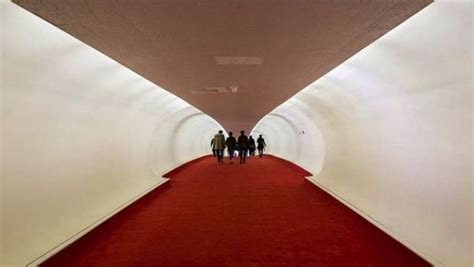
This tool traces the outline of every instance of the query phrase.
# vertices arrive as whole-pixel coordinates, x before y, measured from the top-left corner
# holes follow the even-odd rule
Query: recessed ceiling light
[[[240,56],[236,57],[226,56],[216,56],[215,59],[217,65],[260,65],[264,63],[264,58],[262,57],[248,56]]]
[[[196,90],[192,90],[191,93],[194,94],[213,94],[232,93],[238,93],[239,86],[233,85],[226,87],[225,86],[211,87],[207,87],[203,89]]]
[[[237,93],[239,88],[239,86],[234,85],[230,85],[232,86],[229,86],[231,92],[233,93]]]
[[[222,93],[226,93],[228,91],[226,87],[207,87],[204,89],[196,90],[192,90],[192,93],[195,94],[205,94]]]

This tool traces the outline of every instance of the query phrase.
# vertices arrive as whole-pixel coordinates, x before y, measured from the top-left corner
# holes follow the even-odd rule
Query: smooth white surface
[[[256,126],[253,134],[264,133],[271,153],[286,158],[313,172],[317,181],[377,220],[403,240],[447,266],[472,266],[472,168],[474,164],[472,152],[472,4],[468,1],[437,1],[279,107]],[[183,162],[209,152],[209,140],[219,127],[214,120],[66,34],[12,4],[2,4],[1,30],[2,58],[2,166],[1,215],[2,265],[24,265],[147,188],[161,181],[160,175]]]
[[[306,168],[315,175],[315,180],[345,200],[375,219],[411,247],[434,259],[434,263],[449,266],[473,266],[473,198],[472,194],[473,178],[473,95],[472,50],[473,14],[471,1],[435,1],[435,2],[311,85],[277,108],[258,123],[253,132],[265,134],[271,153],[290,160]]]
[[[221,127],[216,121],[181,100],[51,25],[11,3],[2,3],[1,25],[2,43],[2,144],[2,177],[1,235],[2,246],[1,265],[23,266],[150,187],[162,181],[161,175],[178,165],[210,152],[209,143],[211,138]]]
[[[26,267],[39,265],[51,257],[76,241],[88,233],[96,227],[103,223],[115,215],[119,213],[124,209],[147,194],[151,192],[161,186],[169,182],[170,181],[169,177],[161,180],[159,183],[155,184],[141,193],[131,199],[111,212],[105,215],[85,228],[75,234],[75,235],[59,244],[52,249],[38,257],[34,260],[28,263]]]

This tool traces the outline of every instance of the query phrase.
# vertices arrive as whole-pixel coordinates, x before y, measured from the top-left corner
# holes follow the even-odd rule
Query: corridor
[[[86,0],[82,1],[34,0],[0,0],[0,180],[0,267],[67,266],[343,266],[411,266],[474,267],[474,186],[474,114],[473,49],[474,1],[470,0],[277,0]],[[211,142],[217,133],[238,138],[242,130],[248,136],[265,139],[265,159],[253,158],[246,164],[218,164],[212,154]]]
[[[40,266],[265,266],[430,266],[426,262],[305,179],[307,172],[293,164],[275,157],[266,156],[262,158],[250,158],[245,165],[235,164],[231,165],[227,159],[225,164],[217,164],[213,157],[202,158],[180,167],[169,175],[170,181],[112,218]]]

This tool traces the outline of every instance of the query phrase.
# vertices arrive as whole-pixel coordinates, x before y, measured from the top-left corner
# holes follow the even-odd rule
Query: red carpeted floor
[[[350,210],[326,193],[304,179],[306,172],[298,167],[274,157],[257,158],[249,159],[246,165],[217,164],[213,157],[206,157],[180,168],[172,173],[170,182],[149,194],[42,264],[44,266],[429,266],[428,263]]]

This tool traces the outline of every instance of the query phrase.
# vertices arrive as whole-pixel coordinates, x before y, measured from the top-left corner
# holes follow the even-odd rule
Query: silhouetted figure
[[[216,156],[216,152],[214,148],[214,138],[212,138],[210,145],[212,149],[212,153],[215,158]]]
[[[253,157],[254,155],[255,157],[255,152],[256,148],[255,139],[250,135],[249,134],[248,146],[249,152],[249,156]]]
[[[245,163],[246,155],[247,157],[248,141],[248,137],[245,135],[243,130],[240,132],[241,134],[238,139],[238,146],[240,158],[240,164],[241,164]]]
[[[232,132],[229,132],[229,137],[227,138],[225,143],[227,147],[229,158],[229,159],[231,162],[232,165],[233,163],[234,153],[237,146],[237,142]]]
[[[223,157],[225,146],[225,138],[222,130],[219,130],[218,134],[215,135],[213,141],[214,139],[213,145],[214,143],[214,149],[216,153],[218,162],[223,163]]]
[[[265,141],[262,136],[262,135],[259,135],[259,138],[257,140],[257,147],[260,159],[263,155],[264,148],[266,147],[266,145]]]

